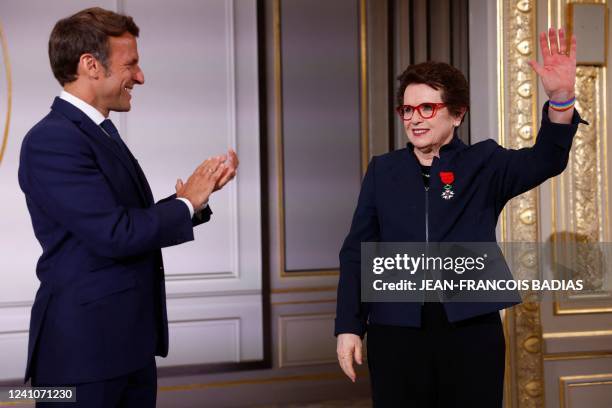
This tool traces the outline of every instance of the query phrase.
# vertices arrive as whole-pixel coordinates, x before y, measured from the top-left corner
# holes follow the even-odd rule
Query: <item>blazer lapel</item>
[[[121,147],[116,144],[107,134],[86,115],[76,107],[60,98],[56,97],[51,108],[59,112],[75,123],[82,131],[90,137],[93,141],[103,145],[115,155],[124,166],[137,188],[140,197],[145,205],[149,205],[153,199],[148,184],[144,178],[144,174],[141,175],[146,185],[146,190],[137,172],[143,173],[134,158],[134,165],[129,162],[130,158],[121,151]]]
[[[404,149],[397,157],[391,171],[391,179],[407,194],[406,198],[411,201],[415,198],[412,197],[415,194],[424,194],[424,184],[422,180],[420,167],[412,152],[408,149]]]
[[[134,165],[138,175],[141,182],[147,202],[148,206],[154,204],[154,198],[149,184],[143,171],[139,164],[137,159],[133,155],[129,149],[126,149]]]

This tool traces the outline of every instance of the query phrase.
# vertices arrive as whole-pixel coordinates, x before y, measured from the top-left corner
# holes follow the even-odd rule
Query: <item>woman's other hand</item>
[[[352,382],[356,382],[356,373],[353,364],[353,360],[359,365],[363,364],[362,344],[361,338],[357,335],[350,333],[345,333],[337,335],[337,356],[340,366],[345,374],[350,378]]]

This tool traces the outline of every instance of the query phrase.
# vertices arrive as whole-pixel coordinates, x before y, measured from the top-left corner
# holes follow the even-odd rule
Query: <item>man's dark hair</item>
[[[127,32],[138,38],[139,29],[131,17],[100,8],[96,7],[83,10],[71,16],[58,21],[55,25],[50,35],[48,48],[51,67],[55,77],[62,86],[77,79],[77,68],[81,55],[89,53],[99,60],[104,68],[108,70],[109,46],[109,37],[120,36]]]
[[[460,70],[446,63],[430,61],[409,66],[398,78],[400,84],[396,95],[398,105],[403,105],[404,95],[407,86],[413,84],[425,84],[436,90],[441,90],[442,101],[446,104],[449,112],[454,116],[459,116],[463,110],[469,109],[469,87],[466,79]]]

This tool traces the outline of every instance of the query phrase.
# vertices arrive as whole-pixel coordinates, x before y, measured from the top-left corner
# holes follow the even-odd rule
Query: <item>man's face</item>
[[[138,64],[139,58],[137,48],[136,38],[128,32],[118,37],[109,37],[109,49],[108,68],[99,79],[96,89],[97,105],[105,112],[114,111],[123,112],[131,110],[131,91],[135,84],[143,85],[144,81],[144,75]]]

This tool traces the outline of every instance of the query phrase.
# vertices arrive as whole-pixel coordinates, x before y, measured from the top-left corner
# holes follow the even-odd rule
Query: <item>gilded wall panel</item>
[[[536,1],[521,0],[521,1],[498,1],[500,49],[500,93],[504,96],[500,97],[500,141],[505,147],[517,149],[533,145],[537,126],[536,106],[537,102],[537,79],[527,62],[535,58],[537,33],[535,29],[536,21]],[[508,365],[506,405],[516,407],[540,407],[544,405],[543,396],[543,387],[540,313],[539,304],[529,300],[529,294],[524,303],[507,311],[506,322],[509,335],[508,344]],[[508,203],[502,216],[502,240],[510,242],[537,242],[539,237],[538,216],[538,194],[536,189],[516,197]],[[533,276],[538,267],[538,255],[525,246],[523,251],[513,255],[512,263],[519,266],[513,271],[516,278]]]

